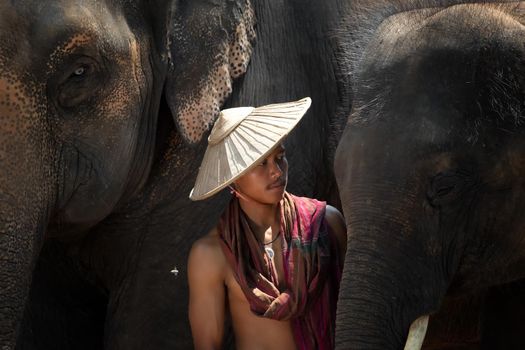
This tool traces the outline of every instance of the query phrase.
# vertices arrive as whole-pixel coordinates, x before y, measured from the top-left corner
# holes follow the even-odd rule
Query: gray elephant
[[[206,203],[191,203],[188,198],[205,145],[203,136],[221,107],[264,104],[312,96],[313,105],[301,126],[288,138],[291,192],[327,199],[336,205],[338,197],[331,165],[344,114],[344,84],[336,81],[338,74],[331,29],[338,21],[342,6],[335,0],[319,4],[315,1],[264,1],[232,0],[214,1],[140,0],[132,1],[40,0],[16,1],[0,0],[0,306],[0,348],[9,350],[17,341],[19,349],[166,348],[192,348],[187,316],[187,287],[185,267],[189,246],[214,224],[227,198],[226,194]]]
[[[523,299],[510,306],[504,299],[519,301],[516,292],[522,292],[525,273],[525,217],[522,212],[525,201],[525,130],[524,126],[525,96],[525,3],[473,1],[422,1],[353,1],[340,34],[345,48],[342,56],[351,80],[353,104],[351,113],[336,154],[335,171],[347,224],[349,238],[337,315],[337,346],[341,349],[403,349],[411,322],[422,316],[431,314],[427,347],[463,349],[523,349]],[[502,340],[499,336],[510,330],[521,338]],[[497,324],[504,324],[513,319],[518,322],[507,330]]]

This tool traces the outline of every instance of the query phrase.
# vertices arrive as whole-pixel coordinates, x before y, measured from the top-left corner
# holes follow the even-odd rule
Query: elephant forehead
[[[9,61],[16,60],[20,65],[29,64],[46,56],[52,56],[58,51],[69,51],[82,46],[105,41],[113,47],[118,46],[127,47],[127,41],[131,34],[124,16],[118,11],[110,10],[103,2],[55,1],[40,1],[32,4],[28,1],[4,2],[0,3],[0,58]]]
[[[521,38],[525,29],[512,11],[493,6],[472,4],[454,6],[443,9],[429,9],[403,13],[390,17],[382,24],[368,46],[359,70],[357,80],[366,82],[356,87],[356,96],[351,122],[374,121],[386,112],[390,115],[411,115],[424,116],[431,122],[419,125],[427,136],[442,135],[453,126],[463,129],[465,139],[476,140],[478,125],[485,115],[493,119],[505,116],[510,123],[519,118],[512,110],[520,110],[522,101],[523,59],[525,52]]]
[[[438,49],[461,50],[478,47],[493,43],[517,46],[521,45],[521,37],[525,29],[522,23],[511,13],[494,6],[478,4],[465,4],[442,8],[436,8],[408,11],[388,17],[379,27],[376,34],[369,44],[367,51],[376,55],[368,54],[367,67],[371,64],[377,67],[391,64],[396,61],[402,60],[419,52],[426,52],[430,49],[434,50]],[[377,52],[384,53],[377,56]]]

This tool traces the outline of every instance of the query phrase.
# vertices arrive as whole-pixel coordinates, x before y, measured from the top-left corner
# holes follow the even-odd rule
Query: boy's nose
[[[281,168],[278,164],[277,162],[271,162],[272,166],[271,164],[270,174],[272,178],[276,177],[280,177],[283,173],[282,169]]]

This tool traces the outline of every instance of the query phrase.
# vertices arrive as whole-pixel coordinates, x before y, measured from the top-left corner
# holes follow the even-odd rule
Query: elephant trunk
[[[420,204],[412,198],[419,198],[415,193],[418,189],[413,184],[392,181],[387,184],[370,176],[362,182],[363,177],[354,177],[349,187],[342,187],[342,199],[348,233],[348,245],[338,303],[336,338],[337,349],[404,349],[410,326],[416,319],[437,310],[446,292],[448,284],[440,255],[437,251],[439,244],[429,244],[428,238],[432,230],[436,229],[434,223],[422,224],[425,213]]]
[[[418,317],[429,314],[441,298],[435,294],[435,288],[426,279],[426,275],[431,275],[430,271],[424,271],[424,267],[417,266],[422,260],[412,254],[411,248],[400,249],[401,244],[388,238],[388,234],[373,234],[374,227],[361,228],[367,233],[364,238],[354,232],[353,227],[349,231],[349,244],[346,257],[338,304],[336,338],[336,349],[404,349],[410,326]]]
[[[55,159],[50,140],[49,126],[44,124],[44,118],[38,114],[35,102],[21,85],[12,84],[16,79],[4,79],[0,78],[0,151],[0,348],[5,349],[14,348],[18,328],[25,304],[31,281],[33,267],[40,250],[44,233],[54,205],[56,191],[52,184],[56,183]]]
[[[400,327],[390,322],[395,316],[395,301],[390,300],[394,297],[393,288],[400,289],[389,277],[390,273],[384,271],[389,264],[382,257],[372,251],[373,245],[367,253],[365,249],[356,249],[356,239],[351,234],[344,267],[344,273],[341,283],[337,310],[336,349],[401,349],[402,343],[402,336]]]
[[[410,145],[411,133],[405,131],[394,134],[388,126],[381,125],[377,128],[347,128],[338,146],[335,161],[335,171],[347,227],[348,243],[337,308],[336,349],[390,349],[401,350],[405,345],[411,324],[420,317],[428,315],[437,310],[446,293],[451,273],[455,266],[443,258],[443,249],[450,249],[441,241],[439,215],[425,200],[427,185],[421,178],[410,157],[411,147],[394,147],[390,144]]]
[[[47,223],[45,208],[34,208],[25,212],[15,207],[1,203],[0,208],[2,215],[0,219],[0,322],[0,349],[14,347],[17,334],[17,329],[21,319],[31,281],[33,266],[40,250],[43,233]]]

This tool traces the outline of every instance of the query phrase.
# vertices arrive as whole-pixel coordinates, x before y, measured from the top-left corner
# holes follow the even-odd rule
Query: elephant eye
[[[92,65],[88,64],[82,64],[73,69],[68,78],[71,79],[78,79],[84,77],[88,75],[94,71],[94,67]]]
[[[437,181],[434,182],[434,186],[435,195],[438,197],[442,197],[450,193],[456,188],[457,184],[454,178],[450,176],[446,176],[442,178],[441,178]]]
[[[59,106],[65,108],[71,108],[85,102],[97,92],[103,84],[104,77],[96,61],[88,57],[81,57],[74,62],[62,72],[62,78],[59,80],[57,92],[58,92],[57,98]]]
[[[73,75],[74,74],[76,76],[81,76],[86,72],[86,68],[83,66],[78,68],[74,71]]]
[[[437,174],[431,181],[427,194],[427,198],[433,206],[449,203],[460,197],[465,192],[466,188],[470,181],[470,176],[465,172],[455,171],[446,172]]]

